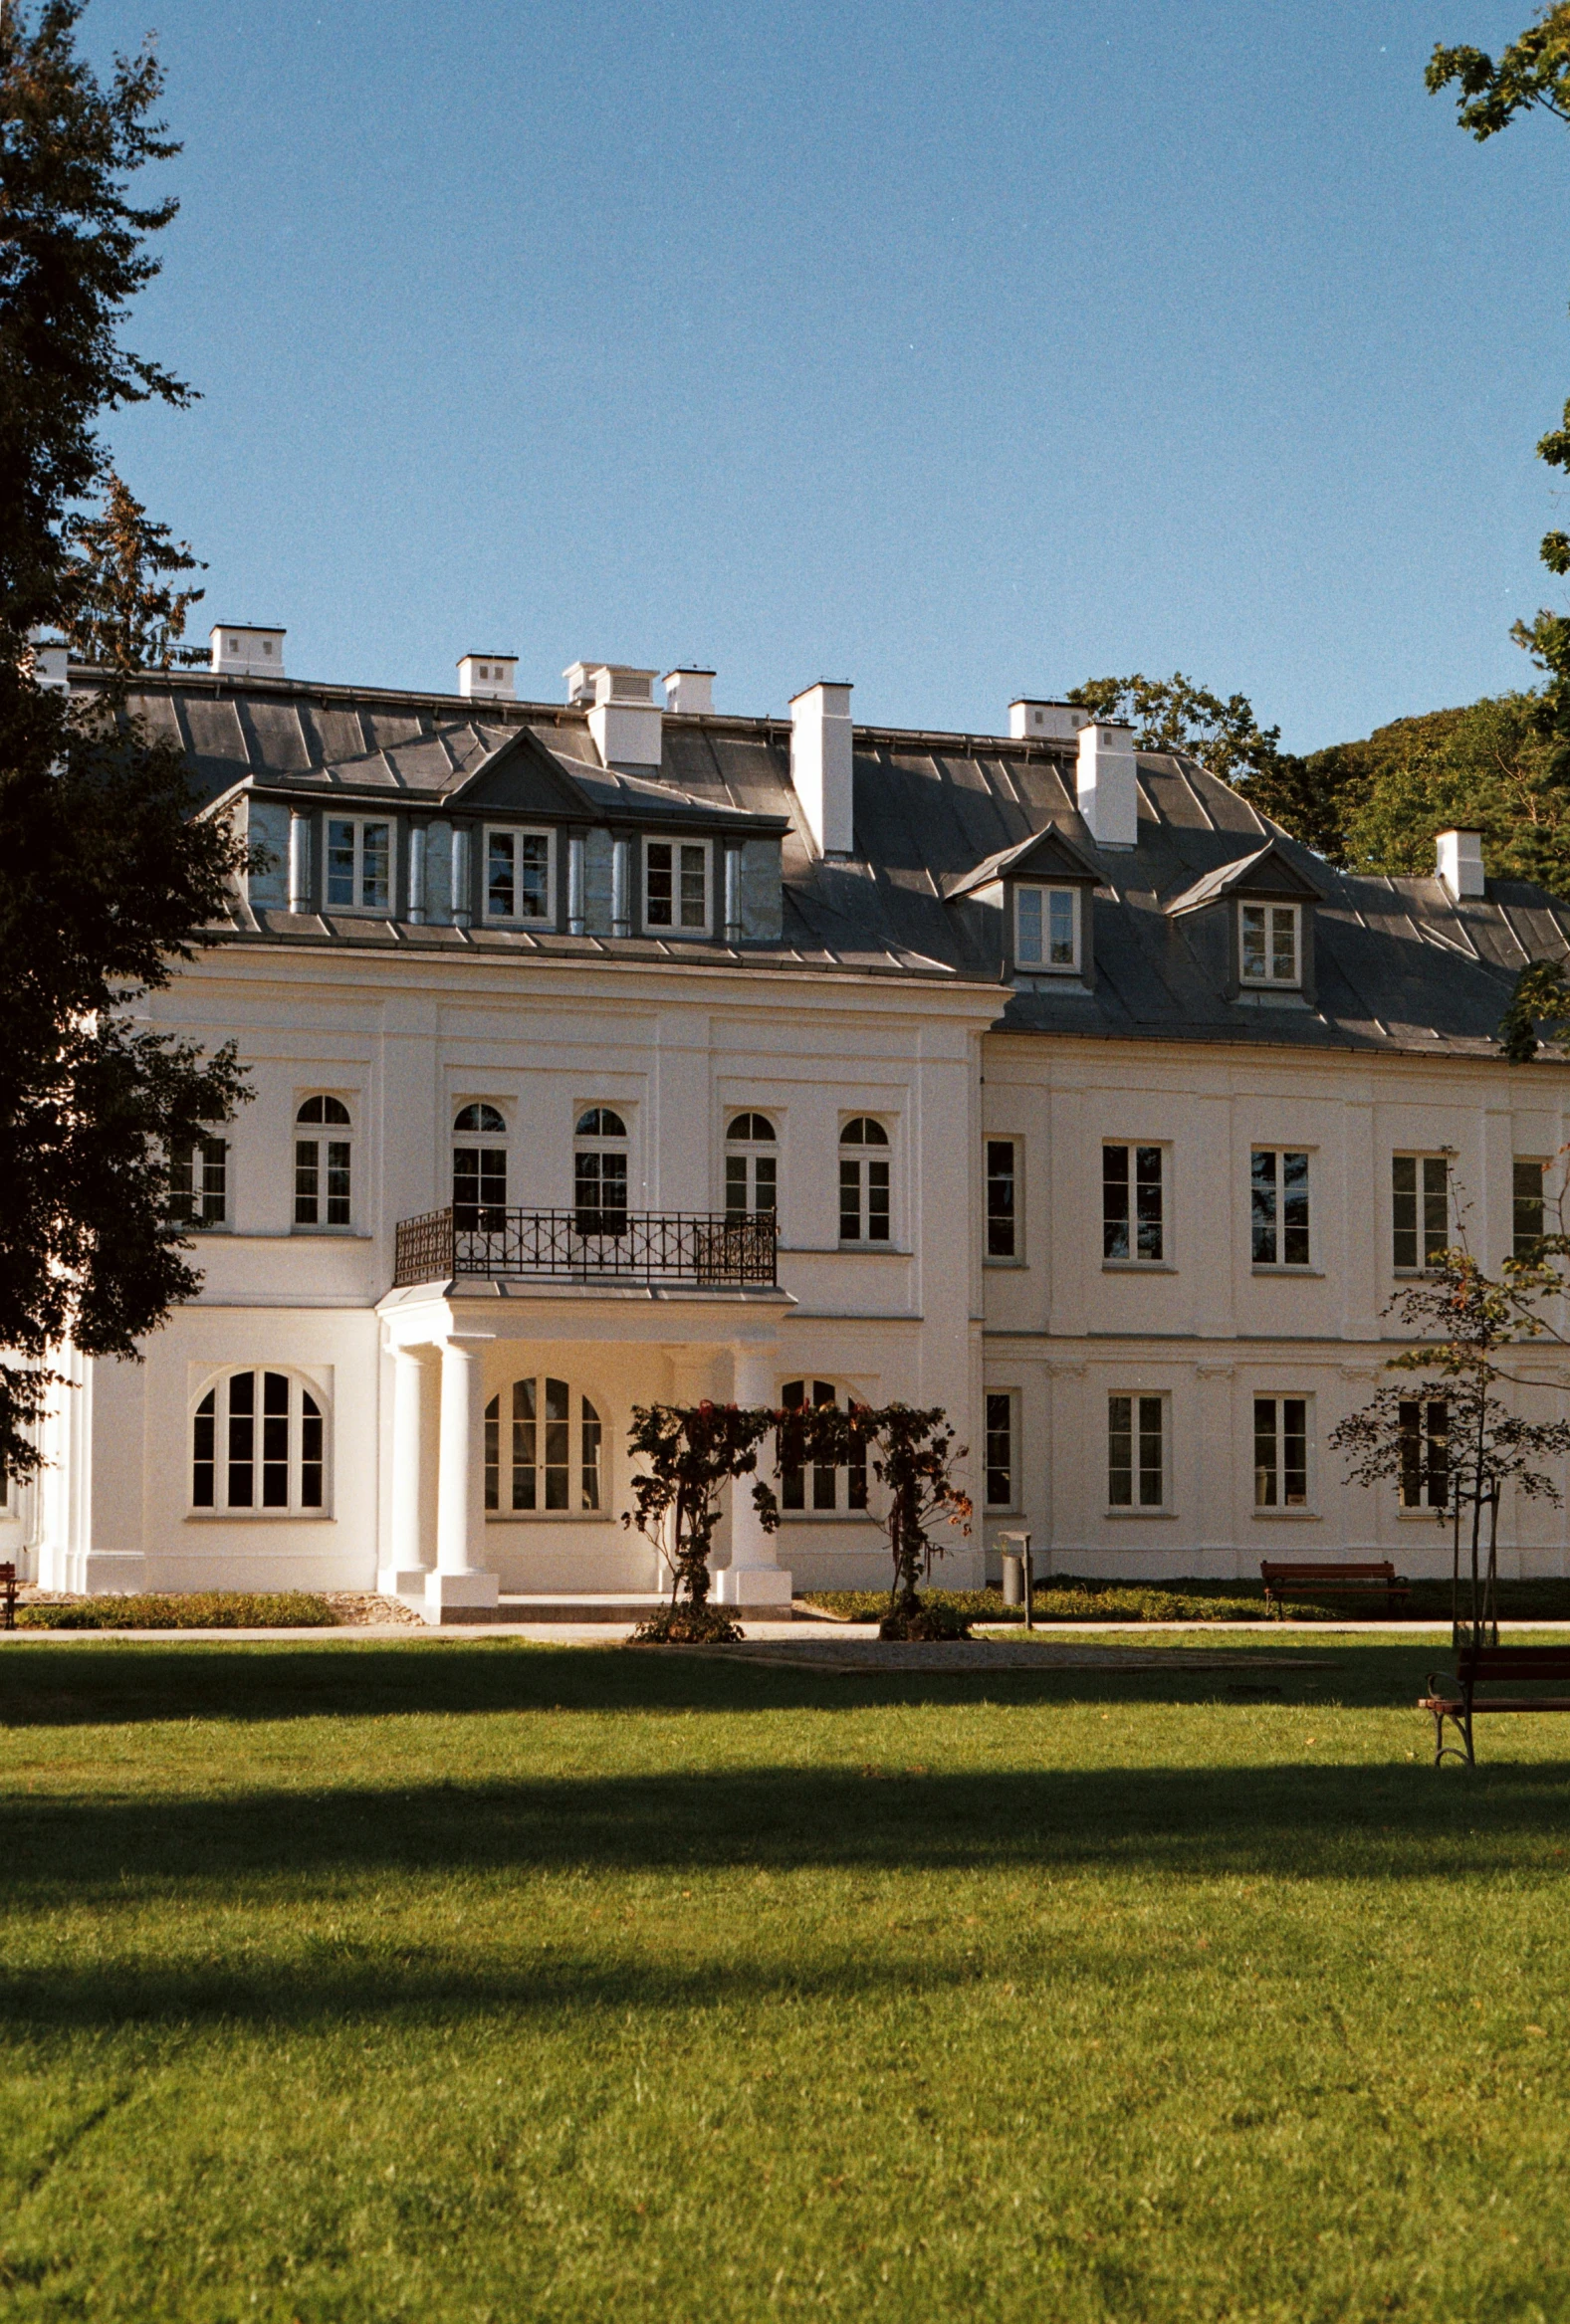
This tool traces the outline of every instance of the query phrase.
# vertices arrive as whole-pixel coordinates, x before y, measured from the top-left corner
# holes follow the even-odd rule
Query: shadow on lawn
[[[616,1647],[545,1647],[508,1641],[323,1646],[85,1644],[29,1644],[0,1650],[0,1728],[205,1721],[256,1722],[316,1718],[454,1717],[537,1711],[679,1713],[883,1708],[896,1704],[1036,1703],[1239,1700],[1266,1695],[1375,1704],[1411,1704],[1427,1670],[1448,1664],[1449,1649],[1435,1638],[1382,1646],[1298,1635],[1281,1638],[1206,1638],[1203,1650],[1315,1659],[1319,1670],[1218,1668],[1215,1673],[1113,1669],[858,1675]],[[1160,1651],[1159,1642],[1129,1641],[1134,1651]]]

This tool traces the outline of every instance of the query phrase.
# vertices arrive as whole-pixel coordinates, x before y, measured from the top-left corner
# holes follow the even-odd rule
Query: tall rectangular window
[[[887,1151],[890,1139],[884,1127],[872,1117],[859,1117],[847,1123],[841,1132],[839,1160],[839,1235],[843,1244],[891,1241],[891,1174]]]
[[[985,1488],[987,1505],[990,1509],[1010,1510],[1015,1506],[1014,1390],[988,1390],[985,1399]]]
[[[1162,1509],[1165,1505],[1164,1398],[1160,1395],[1112,1395],[1108,1398],[1108,1500],[1110,1508]]]
[[[178,1222],[193,1227],[212,1227],[224,1224],[227,1216],[227,1143],[219,1137],[201,1137],[193,1146],[176,1149],[170,1160],[170,1215]]]
[[[551,884],[551,838],[549,833],[494,829],[487,832],[486,918],[493,921],[549,923],[554,919]]]
[[[391,905],[391,825],[386,821],[350,818],[328,821],[327,874],[328,908],[387,912]]]
[[[1241,979],[1243,983],[1294,986],[1300,982],[1299,907],[1295,905],[1245,905],[1240,906]]]
[[[1164,1149],[1158,1146],[1109,1145],[1103,1145],[1103,1256],[1105,1260],[1159,1263],[1165,1259]]]
[[[1079,964],[1079,900],[1077,890],[1020,885],[1014,889],[1014,958],[1018,967],[1074,970]]]
[[[1013,1140],[987,1140],[986,1146],[987,1256],[991,1259],[1012,1259],[1019,1256],[1018,1214],[1016,1172],[1016,1148]]]
[[[1448,1403],[1443,1399],[1400,1399],[1398,1416],[1401,1441],[1400,1504],[1407,1510],[1444,1509],[1448,1504]]]
[[[1536,1258],[1545,1230],[1544,1162],[1516,1158],[1512,1163],[1512,1256],[1528,1260]]]
[[[667,930],[706,935],[710,926],[709,891],[709,851],[707,842],[678,843],[645,841],[645,926],[651,930]]]
[[[1415,1272],[1437,1264],[1450,1242],[1448,1160],[1445,1156],[1397,1154],[1392,1159],[1393,1219],[1393,1266],[1399,1271]]]
[[[351,1148],[348,1140],[309,1139],[296,1141],[295,1195],[295,1224],[347,1227],[351,1222]]]
[[[1309,1158],[1306,1152],[1287,1150],[1254,1150],[1250,1165],[1250,1222],[1252,1263],[1257,1266],[1308,1267],[1310,1259],[1309,1226]]]
[[[1254,1464],[1254,1502],[1257,1509],[1308,1507],[1308,1400],[1303,1397],[1254,1397],[1253,1404]]]

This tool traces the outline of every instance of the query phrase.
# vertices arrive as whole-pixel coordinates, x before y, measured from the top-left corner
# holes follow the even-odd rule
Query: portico
[[[653,1543],[619,1521],[632,1504],[625,1444],[633,1404],[704,1398],[760,1404],[779,1400],[782,1325],[796,1303],[779,1287],[701,1292],[632,1285],[535,1285],[467,1280],[395,1289],[379,1305],[384,1357],[391,1375],[382,1463],[388,1510],[377,1585],[439,1621],[455,1609],[494,1606],[503,1593],[662,1591],[669,1580]],[[788,1605],[792,1582],[746,1494],[739,1493],[721,1535],[715,1594],[726,1604],[761,1608]]]

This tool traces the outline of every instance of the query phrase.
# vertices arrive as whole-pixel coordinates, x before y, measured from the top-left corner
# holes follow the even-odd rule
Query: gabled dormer
[[[1314,913],[1325,892],[1273,839],[1245,858],[1220,866],[1164,906],[1169,919],[1187,921],[1189,941],[1214,969],[1227,999],[1248,1004],[1314,1005]]]
[[[1054,826],[987,859],[970,872],[945,883],[946,900],[954,905],[966,901],[983,914],[1001,954],[1005,975],[1017,985],[1090,988],[1093,984],[1093,893],[1104,877],[1092,861]]]

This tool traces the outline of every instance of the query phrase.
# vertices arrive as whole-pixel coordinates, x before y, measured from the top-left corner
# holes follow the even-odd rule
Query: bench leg
[[[1446,1757],[1455,1757],[1461,1765],[1474,1766],[1469,1706],[1457,1703],[1454,1707],[1433,1711],[1436,1732],[1434,1765],[1438,1768]],[[1444,1743],[1444,1729],[1447,1718],[1455,1726],[1463,1748]]]

